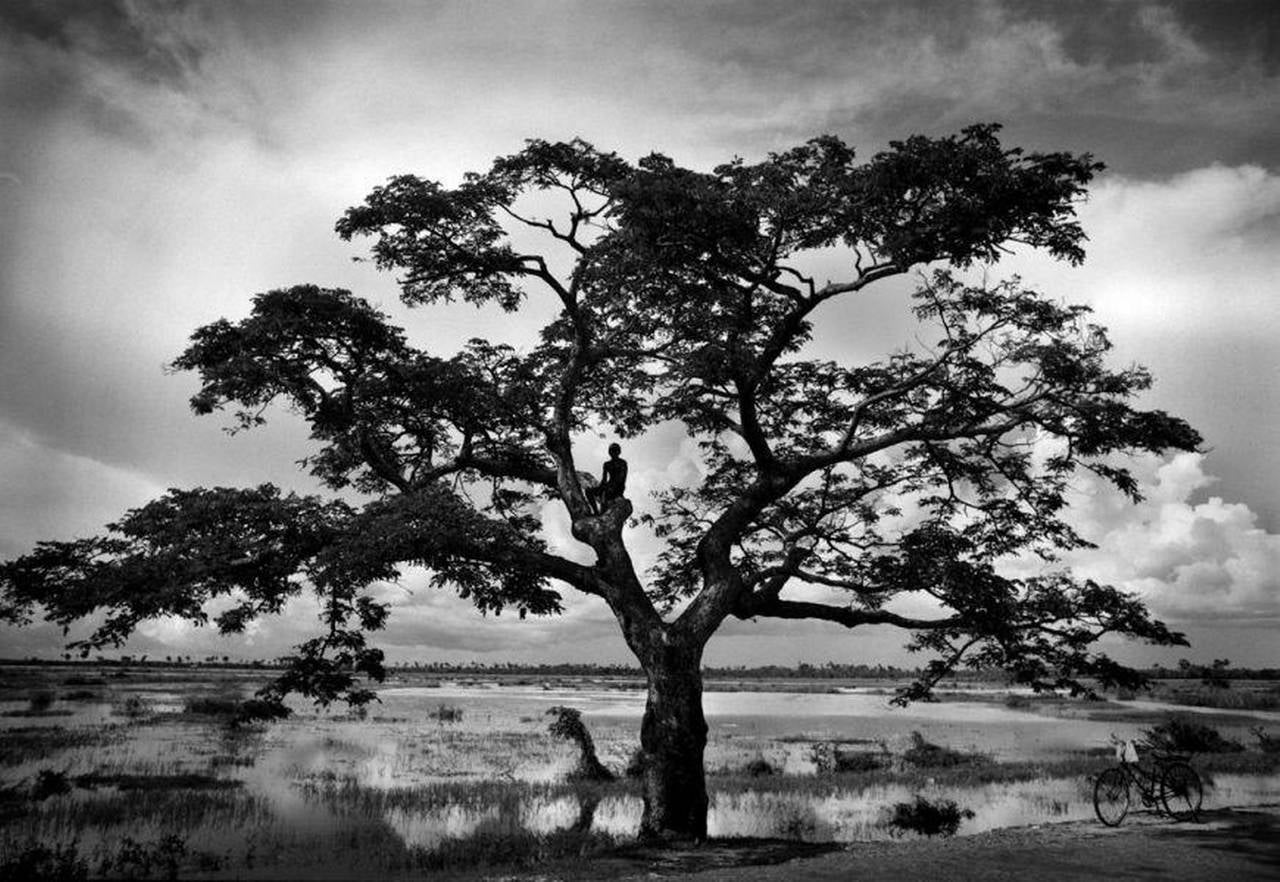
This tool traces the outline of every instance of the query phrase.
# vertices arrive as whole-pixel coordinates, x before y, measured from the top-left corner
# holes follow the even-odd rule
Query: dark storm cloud
[[[681,95],[675,104],[689,113],[737,117],[728,124],[738,145],[760,138],[771,147],[832,130],[862,147],[914,133],[942,134],[980,119],[1006,122],[1011,139],[1032,148],[1090,150],[1120,173],[1140,176],[1169,174],[1217,161],[1274,163],[1280,152],[1280,3],[1065,3],[1055,2],[788,4],[758,2],[682,8],[644,5],[644,27],[698,60],[701,88],[694,97]],[[761,112],[762,96],[778,111],[775,118]]]
[[[162,373],[194,328],[222,316],[242,317],[253,292],[305,281],[351,288],[395,313],[394,283],[349,259],[364,249],[333,240],[333,219],[390,174],[406,172],[451,181],[530,137],[585,137],[632,160],[656,149],[701,169],[739,154],[751,160],[827,131],[843,136],[864,157],[911,133],[946,134],[983,119],[1005,122],[1005,142],[1035,149],[1090,151],[1109,164],[1081,218],[1093,239],[1085,268],[1068,272],[1057,263],[1039,273],[1047,294],[1093,302],[1125,355],[1153,366],[1161,406],[1194,420],[1215,448],[1204,469],[1225,479],[1213,489],[1265,516],[1280,486],[1263,468],[1275,430],[1274,352],[1275,205],[1280,203],[1280,73],[1275,43],[1280,4],[987,2],[488,3],[6,3],[0,0],[0,512],[0,560],[42,539],[86,535],[171,486],[276,482],[308,492],[294,461],[307,452],[306,426],[276,410],[266,428],[227,440],[220,418],[195,420],[186,405],[196,378]],[[478,621],[472,608],[446,594],[422,592],[396,608],[385,642],[461,654],[512,650],[554,657],[568,643],[618,641],[609,614],[585,604],[562,621]],[[1189,522],[1222,520],[1214,572],[1149,567],[1140,578],[1173,586],[1233,577],[1228,598],[1256,612],[1275,588],[1248,573],[1266,571],[1276,552],[1243,510],[1210,504],[1202,487],[1170,509]],[[830,626],[731,622],[721,645],[735,664],[770,640],[773,657],[796,661],[801,644],[817,661],[869,638]],[[902,297],[875,294],[822,317],[834,357],[861,357],[850,328],[869,335],[873,358],[908,340],[894,329]],[[397,319],[444,352],[471,336],[508,337],[510,323],[467,307]],[[679,446],[645,438],[628,451],[636,478],[694,480],[700,472]],[[311,632],[312,616],[266,621],[246,653],[272,656]],[[158,628],[146,646],[181,646],[190,630]],[[1136,531],[1145,546],[1182,561],[1165,535]],[[564,554],[577,547],[564,524],[557,547]],[[637,560],[654,552],[636,537]]]
[[[182,85],[198,66],[205,49],[189,39],[157,27],[157,18],[144,12],[146,5],[125,3],[120,0],[62,0],[56,3],[37,0],[18,0],[0,7],[0,24],[13,34],[48,46],[59,52],[91,56],[126,69],[143,81]],[[183,8],[169,3],[169,11]]]
[[[67,112],[113,136],[147,139],[147,128],[133,107],[120,100],[119,87],[102,82],[102,74],[113,74],[144,87],[184,90],[198,74],[207,46],[172,25],[182,11],[181,6],[155,6],[109,0],[64,0],[52,3],[35,0],[20,0],[0,5],[0,43],[12,59],[6,67],[5,104],[9,111],[27,119],[17,131],[10,127],[10,139],[25,133],[36,140],[42,136],[41,122]]]

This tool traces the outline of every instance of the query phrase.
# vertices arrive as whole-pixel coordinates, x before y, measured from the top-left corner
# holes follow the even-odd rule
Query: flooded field
[[[306,867],[310,876],[347,875],[357,866],[382,872],[522,860],[563,850],[577,853],[629,839],[637,831],[642,802],[635,783],[577,784],[567,781],[577,749],[547,733],[548,708],[568,705],[581,711],[604,764],[621,774],[636,747],[644,694],[618,683],[392,682],[365,717],[320,712],[299,702],[289,721],[236,730],[210,709],[250,695],[256,682],[249,673],[150,676],[136,672],[127,677],[47,675],[44,683],[0,692],[0,785],[3,789],[1,843],[5,857],[32,847],[75,849],[97,873],[126,876],[181,866],[184,878]],[[827,692],[739,691],[706,693],[711,836],[826,841],[872,840],[888,837],[890,808],[919,796],[952,801],[972,812],[958,832],[1092,817],[1092,774],[1109,764],[1109,736],[1138,737],[1165,709],[1142,702],[1035,702],[994,690],[896,709],[882,687],[839,687]],[[1206,806],[1280,803],[1280,773],[1262,757],[1206,770]],[[1246,741],[1253,726],[1280,732],[1280,713],[1223,713],[1181,708],[1211,721],[1225,737]],[[923,743],[945,746],[964,759],[934,768],[910,762],[911,747]],[[834,752],[863,758],[856,771],[834,771],[822,761]],[[121,842],[134,846],[121,864]]]

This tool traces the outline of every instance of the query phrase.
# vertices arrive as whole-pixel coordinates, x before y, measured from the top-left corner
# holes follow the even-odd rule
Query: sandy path
[[[696,882],[762,882],[874,880],[960,882],[967,880],[1033,880],[1039,882],[1062,880],[1197,880],[1201,882],[1250,882],[1254,880],[1280,880],[1280,806],[1205,812],[1197,823],[1173,823],[1150,816],[1129,817],[1120,828],[1108,829],[1095,822],[1079,822],[1007,829],[946,840],[852,844],[848,849],[773,865],[725,867],[687,874],[648,873],[627,878],[687,879]]]

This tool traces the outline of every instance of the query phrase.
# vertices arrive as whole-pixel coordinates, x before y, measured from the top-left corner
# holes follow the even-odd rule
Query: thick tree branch
[[[850,628],[868,624],[888,624],[907,629],[920,630],[931,630],[951,628],[963,625],[964,619],[958,615],[941,619],[921,619],[904,616],[884,610],[870,610],[802,601],[790,601],[773,598],[747,603],[732,613],[739,618],[762,617],[788,619],[809,619],[833,622]]]

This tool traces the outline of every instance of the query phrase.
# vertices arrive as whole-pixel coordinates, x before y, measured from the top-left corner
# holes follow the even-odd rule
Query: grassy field
[[[288,721],[248,727],[230,725],[238,701],[251,694],[263,672],[232,670],[9,667],[0,688],[0,864],[11,878],[143,878],[384,877],[526,869],[562,859],[582,861],[630,847],[642,808],[636,783],[586,784],[566,780],[577,757],[572,746],[547,734],[547,706],[570,703],[580,707],[606,764],[621,772],[636,744],[640,695],[626,678],[507,682],[402,676],[364,718],[303,707]],[[921,797],[963,813],[960,832],[1091,816],[1090,777],[1111,763],[1104,735],[1116,727],[1127,736],[1170,716],[1163,708],[1128,702],[1086,702],[969,690],[905,712],[888,709],[884,684],[779,681],[764,688],[745,682],[706,697],[712,732],[707,754],[713,837],[816,843],[893,836],[894,807]],[[1280,754],[1259,750],[1250,728],[1280,734],[1276,714],[1225,709],[1194,714],[1252,749],[1199,757],[1196,765],[1212,784],[1208,798],[1226,804],[1280,798]]]

